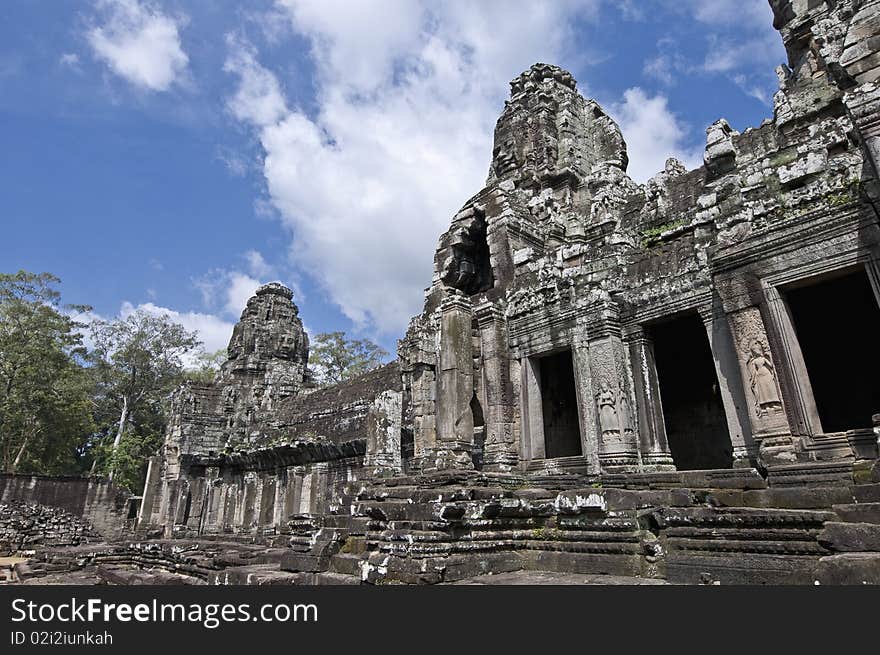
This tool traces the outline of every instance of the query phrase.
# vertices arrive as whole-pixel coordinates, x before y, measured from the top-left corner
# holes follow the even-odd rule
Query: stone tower
[[[229,342],[227,359],[212,383],[187,383],[174,393],[165,442],[166,457],[169,463],[176,463],[180,455],[220,453],[226,450],[244,448],[260,440],[279,402],[298,393],[306,382],[309,344],[290,289],[278,283],[270,283],[259,288],[248,301]]]

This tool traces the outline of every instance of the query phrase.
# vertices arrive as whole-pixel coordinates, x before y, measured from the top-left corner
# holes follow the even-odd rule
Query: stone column
[[[402,472],[401,432],[402,426],[402,392],[386,390],[376,397],[368,411],[367,420],[367,441],[366,464],[374,474],[398,474]]]
[[[417,363],[409,374],[412,408],[414,445],[413,460],[410,464],[414,469],[420,469],[426,457],[435,450],[436,442],[436,372],[435,365]]]
[[[866,271],[878,306],[880,306],[880,260],[872,260],[866,263]]]
[[[819,424],[806,369],[787,309],[777,292],[772,299],[768,298],[767,307],[775,325],[776,339],[768,334],[761,312],[757,306],[747,307],[727,314],[740,369],[744,396],[753,439],[765,464],[786,464],[796,460],[796,448],[791,432],[796,425],[802,434],[811,434]]]
[[[478,323],[481,347],[482,377],[485,402],[485,418],[486,436],[484,455],[484,469],[488,471],[510,471],[516,468],[519,459],[514,434],[514,409],[515,405],[511,375],[511,362],[508,350],[505,317],[501,309],[489,302],[475,308],[474,312]]]
[[[630,368],[622,338],[617,306],[611,302],[605,301],[589,314],[597,318],[591,324],[579,327],[580,339],[588,338],[589,379],[579,369],[578,377],[584,387],[579,393],[582,407],[589,405],[593,408],[592,424],[599,435],[599,461],[604,471],[624,471],[638,469],[639,463],[637,421]],[[583,341],[576,344],[576,359],[579,363],[583,358]],[[591,395],[588,403],[586,383],[588,379]],[[590,418],[582,408],[585,423]]]
[[[745,392],[742,385],[743,373],[728,323],[720,304],[701,307],[698,311],[705,326],[712,354],[721,397],[732,447],[733,467],[753,467],[757,457],[757,447],[752,436],[752,423],[750,419]]]
[[[600,434],[594,396],[595,395],[591,365],[591,352],[586,336],[582,333],[572,344],[572,353],[578,414],[580,428],[582,453],[586,463],[588,474],[595,475],[601,473],[600,456]]]
[[[441,305],[441,328],[440,335],[439,380],[437,394],[437,441],[431,469],[473,469],[471,454],[473,441],[474,423],[470,404],[474,393],[473,372],[472,310],[470,300],[463,295],[455,294],[446,297]]]
[[[732,328],[738,337],[738,350],[742,361],[751,357],[751,346],[755,339],[767,344],[768,338],[774,342],[771,356],[777,369],[777,378],[783,397],[783,417],[786,421],[789,434],[804,435],[822,434],[822,427],[805,363],[787,305],[776,286],[763,285],[764,307],[773,333],[768,334],[759,308],[750,308],[730,315]],[[768,415],[757,417],[760,423],[753,431],[756,437],[761,434],[785,433],[785,425],[775,423],[768,425]],[[748,392],[750,385],[748,372],[744,371],[744,385]],[[758,414],[757,406],[753,404],[752,417]]]
[[[639,448],[642,463],[647,470],[658,471],[675,469],[666,434],[654,350],[653,340],[641,325],[627,326],[623,338],[628,347],[631,362],[639,431]]]
[[[539,365],[536,359],[531,357],[522,359],[520,367],[520,391],[522,408],[521,417],[523,422],[521,452],[524,460],[544,459],[546,457],[543,418],[542,397],[539,376]]]
[[[847,92],[843,99],[851,119],[861,137],[865,152],[874,169],[875,176],[880,174],[880,86],[876,83],[866,83]]]
[[[156,506],[160,497],[162,489],[161,474],[161,465],[159,456],[154,456],[149,458],[145,484],[138,519],[138,526],[153,524]]]
[[[202,509],[202,520],[200,530],[200,534],[217,531],[217,527],[221,520],[219,509],[220,507],[220,499],[222,488],[218,483],[220,472],[219,467],[215,466],[206,467],[205,476],[204,506]]]

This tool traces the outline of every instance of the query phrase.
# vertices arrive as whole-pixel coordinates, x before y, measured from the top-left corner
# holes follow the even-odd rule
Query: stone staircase
[[[509,489],[489,484],[450,487],[389,482],[362,486],[353,497],[352,516],[329,517],[307,552],[287,552],[280,567],[322,583],[413,584],[451,583],[482,575],[524,571],[545,571],[573,574],[598,574],[669,580],[674,583],[765,584],[792,584],[880,582],[880,499],[872,501],[880,485],[799,489],[736,488],[716,489],[665,488],[646,490],[593,487],[577,490]]]
[[[724,478],[694,475],[676,479],[666,475],[644,480],[651,488],[607,487],[598,482],[574,489],[568,476],[555,488],[514,487],[507,478],[484,476],[418,476],[351,483],[345,502],[348,513],[321,516],[293,516],[285,533],[268,540],[214,537],[88,545],[44,551],[16,570],[20,579],[47,577],[73,571],[92,572],[82,582],[117,584],[353,585],[358,584],[439,584],[458,583],[492,575],[516,579],[516,575],[603,576],[684,584],[880,584],[880,483],[810,487],[762,488],[750,474]],[[723,488],[688,487],[685,482],[724,484]]]
[[[854,503],[835,504],[832,508],[837,518],[826,523],[817,540],[833,553],[820,559],[816,577],[821,584],[877,584],[880,579],[880,483],[857,485],[853,489]]]

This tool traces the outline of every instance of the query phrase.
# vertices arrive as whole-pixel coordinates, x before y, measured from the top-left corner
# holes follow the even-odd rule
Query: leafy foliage
[[[85,435],[92,430],[91,379],[80,363],[85,354],[80,330],[83,326],[66,314],[89,310],[84,306],[60,306],[60,293],[54,288],[61,280],[48,273],[37,274],[20,271],[14,274],[0,274],[0,464],[6,472],[74,473],[78,471],[77,448]]]
[[[319,382],[324,385],[330,385],[379,367],[388,354],[384,349],[367,339],[354,340],[346,338],[344,331],[317,334],[311,346],[309,363]]]
[[[95,471],[108,474],[118,482],[136,490],[142,483],[147,457],[155,452],[161,444],[166,403],[170,392],[184,380],[183,356],[200,345],[197,337],[166,316],[137,311],[126,317],[111,321],[94,321],[91,327],[94,350],[90,355],[91,369],[96,383],[95,396],[100,437],[94,445]]]
[[[196,354],[194,365],[187,368],[184,372],[184,376],[186,380],[198,383],[210,383],[214,381],[221,366],[226,360],[228,356],[226,348],[222,348],[210,353],[203,351]]]

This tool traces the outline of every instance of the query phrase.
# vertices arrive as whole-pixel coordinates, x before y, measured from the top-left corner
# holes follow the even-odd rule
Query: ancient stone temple
[[[249,302],[230,342],[228,359],[214,384],[179,389],[163,450],[152,461],[139,517],[138,536],[187,538],[189,544],[256,543],[265,548],[251,565],[219,555],[188,567],[191,576],[217,582],[451,582],[486,574],[547,571],[569,574],[609,574],[684,582],[880,582],[880,185],[880,2],[875,0],[770,0],[789,59],[780,69],[773,119],[739,134],[723,118],[708,128],[703,166],[689,171],[674,159],[644,185],[628,177],[626,136],[597,102],[582,97],[571,74],[553,65],[537,63],[514,80],[496,128],[486,187],[464,203],[439,241],[423,311],[412,320],[392,364],[332,387],[315,390],[307,369],[308,343],[289,290],[278,284],[263,286]],[[170,567],[173,548],[156,545]],[[140,544],[114,549],[117,559]]]

